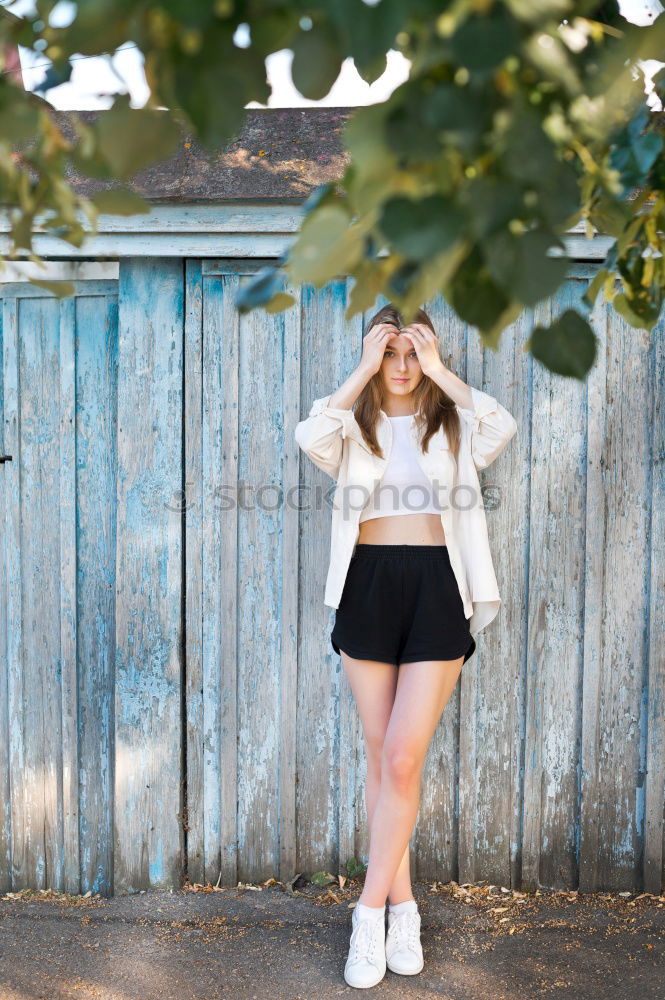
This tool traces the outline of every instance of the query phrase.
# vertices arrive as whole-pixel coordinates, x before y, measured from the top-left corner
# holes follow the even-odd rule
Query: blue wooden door
[[[182,871],[181,703],[182,483],[182,417],[183,261],[129,259],[121,262],[119,281],[77,282],[75,297],[59,300],[29,284],[2,285],[2,447],[13,459],[0,465],[0,499],[4,528],[0,545],[0,691],[0,769],[0,888],[14,890],[27,886],[106,893],[180,884]]]
[[[109,891],[112,852],[112,758],[114,633],[117,352],[117,282],[79,282],[76,297],[60,300],[26,283],[2,286],[3,448],[13,459],[0,465],[4,529],[1,546],[0,599],[2,688],[8,695],[1,717],[0,788],[5,808],[0,818],[2,888],[51,887],[67,891]]]

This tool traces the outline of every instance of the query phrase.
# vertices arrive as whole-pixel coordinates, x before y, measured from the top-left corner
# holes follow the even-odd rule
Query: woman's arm
[[[384,356],[386,343],[395,333],[395,327],[388,323],[380,323],[371,328],[363,339],[361,359],[357,367],[340,387],[333,393],[314,401],[307,419],[297,424],[294,437],[302,449],[318,467],[329,474],[333,479],[337,479],[342,459],[343,439],[350,435],[367,448],[362,433],[351,409],[363,389],[380,368]]]
[[[336,480],[338,476],[342,458],[343,439],[350,434],[360,436],[361,432],[351,408],[362,390],[373,375],[372,371],[361,363],[335,392],[314,401],[307,418],[296,425],[294,438],[300,447],[316,465]]]
[[[471,425],[471,451],[476,468],[480,470],[490,465],[504,449],[517,430],[517,423],[512,415],[492,396],[474,387],[469,386],[441,363],[441,367],[436,367],[429,376],[453,399],[462,418]]]
[[[492,396],[474,387],[470,387],[473,404],[470,408],[457,406],[458,412],[471,424],[471,451],[475,466],[479,470],[486,468],[497,458],[517,431],[517,423],[514,417]]]
[[[454,402],[461,417],[470,425],[471,433],[470,447],[476,469],[484,469],[494,461],[517,431],[517,423],[510,413],[492,396],[468,385],[444,365],[440,357],[438,341],[429,327],[423,324],[410,324],[402,333],[410,338],[416,350],[424,375],[432,379]]]

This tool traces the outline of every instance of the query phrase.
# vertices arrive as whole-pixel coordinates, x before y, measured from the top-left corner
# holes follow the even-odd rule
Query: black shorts
[[[464,664],[476,650],[476,643],[470,631],[458,585],[450,561],[447,545],[357,544],[350,563],[331,638],[336,654],[342,650],[353,658],[368,659],[396,664],[424,660],[455,660],[464,654]]]

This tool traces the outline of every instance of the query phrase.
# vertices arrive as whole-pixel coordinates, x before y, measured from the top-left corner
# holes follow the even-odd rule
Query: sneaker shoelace
[[[418,951],[419,931],[419,914],[415,912],[408,912],[408,911],[393,918],[388,929],[388,935],[396,940],[398,948],[405,946],[416,952]]]
[[[354,931],[354,941],[353,962],[357,961],[362,958],[367,957],[369,962],[373,963],[374,959],[374,951],[376,943],[376,937],[374,931],[374,921],[368,917],[357,921]]]

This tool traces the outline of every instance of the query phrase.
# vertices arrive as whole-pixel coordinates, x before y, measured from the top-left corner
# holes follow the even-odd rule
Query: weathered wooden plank
[[[53,884],[58,872],[62,830],[57,813],[62,746],[60,668],[60,553],[59,549],[60,403],[59,309],[57,299],[45,299],[25,299],[17,304],[16,368],[18,445],[17,450],[15,509],[12,515],[18,519],[14,552],[16,577],[10,586],[13,592],[10,633],[20,618],[20,643],[13,646],[10,662],[13,692],[10,703],[13,737],[21,741],[21,749],[13,756],[12,781],[17,788],[13,802],[23,801],[12,823],[14,843],[14,887],[33,885],[40,888]]]
[[[328,621],[328,627],[324,636],[326,660],[331,656],[336,669],[333,695],[339,715],[339,734],[336,752],[337,802],[338,870],[344,871],[350,857],[357,859],[368,853],[369,841],[366,796],[366,764],[361,723],[351,689],[339,657],[335,654],[330,641],[330,633],[336,616],[323,603],[325,580],[330,552],[330,536],[332,511],[331,502],[323,507],[327,520],[324,536],[328,542],[328,550],[322,554],[324,559],[322,585],[317,598]],[[332,307],[340,311],[339,319],[329,327],[340,345],[342,370],[337,362],[337,381],[328,382],[312,397],[301,401],[301,411],[306,417],[314,399],[326,392],[334,391],[349,375],[357,365],[362,353],[362,342],[367,313],[358,315],[348,322],[344,317],[355,281],[349,278],[339,290],[339,297]],[[324,317],[320,317],[319,326],[312,331],[313,336],[318,335],[324,367],[326,360],[326,343]],[[323,472],[323,478],[333,483]]]
[[[202,504],[203,656],[204,704],[203,719],[205,778],[204,792],[205,814],[205,873],[207,881],[221,879],[222,884],[236,884],[239,877],[239,770],[245,765],[239,749],[239,671],[241,622],[239,608],[239,517],[236,487],[239,479],[240,430],[239,399],[239,355],[240,319],[233,305],[239,282],[235,276],[204,278],[203,283],[202,407]],[[245,779],[251,781],[251,767]]]
[[[186,727],[183,735],[186,742],[186,812],[185,833],[187,872],[190,883],[203,883],[206,877],[205,852],[205,833],[206,807],[212,808],[205,795],[205,761],[206,731],[204,725],[204,714],[207,696],[218,697],[216,688],[205,690],[203,667],[203,592],[204,588],[203,511],[202,397],[203,293],[200,261],[186,260],[186,272],[184,331],[184,422],[185,488],[183,498],[185,529],[184,547],[185,555],[185,665]],[[216,731],[211,738],[217,739]]]
[[[22,624],[20,601],[21,574],[20,527],[20,489],[18,345],[18,325],[17,302],[11,297],[2,301],[2,356],[3,444],[6,453],[13,456],[12,462],[4,463],[1,469],[4,525],[0,538],[2,573],[0,580],[0,614],[5,625],[0,643],[0,680],[7,699],[0,723],[2,741],[0,752],[3,805],[1,816],[1,862],[0,883],[3,890],[13,890],[16,879],[25,885],[32,875],[26,869],[22,836],[25,819],[25,802],[22,778],[24,763],[24,747],[21,662]]]
[[[585,502],[584,620],[582,633],[584,670],[582,675],[578,839],[578,885],[581,892],[593,891],[599,887],[598,875],[600,819],[599,782],[600,717],[603,694],[603,632],[606,565],[604,555],[607,514],[603,481],[603,469],[606,458],[605,423],[607,363],[612,332],[609,312],[602,300],[597,300],[592,315],[592,324],[598,340],[597,359],[587,378]]]
[[[644,843],[644,759],[646,715],[644,709],[647,681],[647,631],[649,568],[644,556],[649,546],[649,509],[651,494],[649,399],[651,332],[634,329],[613,313],[606,399],[606,443],[603,466],[605,499],[609,513],[604,549],[606,563],[604,597],[603,692],[600,720],[600,765],[598,796],[600,803],[600,843],[599,886],[612,883],[620,889],[641,889],[642,877],[636,862],[642,856]]]
[[[32,241],[34,252],[45,258],[58,257],[70,259],[98,257],[142,257],[155,258],[176,257],[199,258],[212,257],[251,258],[255,257],[278,258],[296,241],[299,227],[292,232],[228,232],[172,231],[152,233],[144,231],[139,220],[134,230],[120,233],[103,233],[87,237],[81,247],[74,246],[47,234],[34,234]],[[614,241],[610,238],[598,236],[590,240],[581,236],[563,237],[563,242],[570,257],[577,257],[587,260],[604,260],[609,248]],[[8,254],[11,246],[10,237],[0,234],[0,254]],[[379,256],[384,257],[388,251],[380,251]]]
[[[176,260],[124,260],[119,281],[118,431],[116,638],[114,852],[115,892],[180,885],[181,874],[181,780],[181,712],[180,612],[182,592],[181,499],[182,477],[182,369],[183,263]]]
[[[7,490],[6,527],[17,517],[15,540],[2,532],[15,570],[4,576],[3,589],[11,578],[11,628],[5,631],[14,641],[9,728],[14,745],[4,744],[13,760],[12,789],[5,801],[5,833],[9,830],[10,802],[13,794],[13,855],[19,861],[12,872],[8,848],[3,874],[12,888],[42,880],[55,889],[80,892],[81,854],[89,858],[94,891],[108,892],[110,867],[110,786],[103,780],[110,766],[110,748],[97,723],[96,707],[108,710],[112,680],[107,685],[107,699],[97,680],[98,655],[87,656],[88,645],[107,630],[101,623],[112,619],[113,594],[108,595],[108,572],[104,574],[105,605],[96,592],[91,606],[86,601],[86,588],[95,572],[80,549],[77,526],[86,534],[86,504],[101,481],[101,468],[90,469],[90,482],[86,484],[86,461],[92,458],[86,427],[104,456],[110,452],[83,392],[78,392],[74,377],[86,377],[85,334],[81,301],[37,294],[12,300],[5,289],[5,311],[15,324],[13,352],[5,351],[5,382],[15,406],[13,423],[22,430],[13,445],[14,461],[4,466],[22,487],[15,497]],[[106,299],[92,296],[87,306],[96,357],[107,358],[107,342],[95,336],[108,311]],[[111,416],[115,410],[104,386],[96,384],[92,393],[93,407]],[[93,508],[104,509],[107,519],[113,511],[115,473]],[[39,774],[40,790],[27,788],[26,754],[34,761],[33,774]],[[96,558],[102,539],[95,524],[90,551]],[[101,857],[89,844],[99,840],[105,842]],[[89,671],[95,676],[89,693],[85,688]],[[87,770],[79,775],[79,750]],[[26,851],[33,850],[34,868],[26,859]],[[84,634],[77,634],[79,620],[84,620]],[[2,659],[6,666],[10,661],[9,648]]]
[[[255,257],[278,258],[293,244],[297,234],[265,233],[202,233],[196,232],[145,234],[139,225],[134,233],[90,235],[81,247],[76,247],[51,235],[35,234],[32,239],[33,251],[42,257],[59,257],[69,259],[98,257],[127,258],[177,258],[230,257],[248,258]],[[0,254],[8,254],[12,245],[9,237],[0,234]]]
[[[416,824],[411,839],[411,878],[426,878],[433,872],[437,872],[437,878],[443,881],[458,877],[459,832],[458,825],[458,790],[461,786],[460,733],[460,710],[461,688],[469,673],[475,670],[480,656],[476,653],[463,669],[464,678],[457,685],[451,696],[431,741],[421,782],[421,800]],[[443,362],[463,378],[467,378],[465,371],[470,364],[470,336],[468,330],[440,295],[424,303],[424,308],[432,320],[440,341],[440,352]],[[477,385],[481,385],[482,376],[479,370]]]
[[[119,216],[101,213],[98,220],[98,235],[88,235],[82,247],[75,247],[54,237],[44,226],[40,216],[35,220],[33,242],[34,249],[42,255],[74,258],[112,256],[181,256],[186,257],[237,256],[238,236],[246,250],[242,255],[250,258],[257,255],[252,248],[253,244],[273,247],[268,256],[279,256],[282,250],[273,251],[280,243],[263,239],[268,236],[291,237],[299,232],[304,216],[303,203],[272,204],[257,200],[210,204],[198,203],[150,204],[150,213],[131,216]],[[614,238],[597,232],[591,239],[586,238],[584,225],[577,224],[562,238],[570,259],[603,261]],[[0,254],[9,251],[9,221],[0,218]],[[81,224],[90,233],[89,222],[81,215]]]
[[[114,703],[117,516],[116,497],[118,465],[117,441],[118,359],[118,307],[116,285],[111,295],[103,296],[81,294],[71,303],[75,306],[76,366],[75,408],[76,440],[76,510],[62,513],[63,526],[72,520],[68,531],[76,533],[76,594],[75,631],[78,656],[78,678],[71,677],[71,685],[77,684],[78,709],[78,751],[68,746],[67,756],[73,763],[75,752],[79,753],[77,791],[79,796],[80,876],[81,892],[93,891],[108,895],[112,892],[113,860],[113,839]],[[74,703],[73,696],[68,700],[72,712]]]
[[[478,473],[485,505],[489,537],[502,603],[498,618],[483,632],[476,634],[477,652],[462,671],[458,706],[460,734],[459,793],[459,881],[485,879],[508,886],[513,881],[519,835],[520,775],[520,729],[523,722],[523,655],[520,648],[523,631],[522,596],[524,583],[524,513],[527,491],[518,471],[528,452],[528,359],[519,351],[529,323],[528,313],[502,332],[499,351],[484,349],[476,331],[463,327],[458,340],[465,348],[465,364],[459,359],[460,376],[469,384],[487,392],[504,405],[518,420],[518,431],[505,452],[491,467]],[[436,857],[431,857],[430,871],[436,866]]]
[[[646,682],[645,786],[644,813],[644,890],[655,894],[661,892],[665,886],[665,761],[665,618],[665,407],[663,395],[665,384],[665,323],[661,320],[652,332],[650,351],[650,410],[647,418],[651,428],[651,442],[650,457],[652,476],[650,503],[650,518],[645,548],[650,554],[648,625],[648,678]]]
[[[8,689],[7,664],[7,602],[6,533],[7,526],[5,504],[1,498],[6,498],[11,475],[8,477],[9,463],[0,463],[0,518],[2,518],[2,531],[0,531],[0,690],[3,694],[0,702],[0,892],[5,893],[10,889],[11,867],[11,830],[9,753],[9,722],[7,701],[5,694]],[[2,303],[0,303],[0,455],[6,454],[4,446],[4,370],[3,315]]]
[[[598,803],[596,814],[597,831],[589,844],[583,838],[580,851],[586,860],[585,887],[596,888],[610,884],[622,890],[642,887],[637,859],[642,856],[644,841],[644,756],[646,715],[644,711],[647,677],[646,619],[649,605],[648,587],[649,571],[644,555],[648,550],[649,507],[651,497],[649,404],[650,382],[649,347],[652,334],[629,327],[613,312],[607,339],[606,375],[600,433],[600,492],[589,512],[605,519],[605,530],[599,545],[602,556],[602,580],[588,580],[602,606],[599,667],[600,695],[597,708],[595,771],[590,774],[592,800]],[[596,859],[592,860],[591,850],[596,849]]]
[[[0,262],[0,295],[2,291],[2,286],[10,283],[27,284],[32,277],[47,280],[85,281],[108,280],[118,281],[118,261],[102,261],[72,260],[68,261],[48,260],[43,262],[43,266],[29,260]],[[38,285],[28,286],[38,290]]]
[[[68,892],[79,893],[81,885],[79,811],[79,736],[78,727],[79,711],[77,645],[77,493],[76,433],[78,424],[76,382],[77,370],[76,359],[76,298],[70,297],[59,301],[59,369],[60,379],[59,446],[61,467],[59,477],[60,615],[60,639],[62,763],[62,799],[57,801],[62,853],[57,859],[51,885]],[[110,788],[102,788],[102,797],[107,799]]]
[[[34,299],[45,298],[53,301],[57,301],[51,292],[25,281],[0,282],[0,298],[20,299],[25,298]],[[82,295],[89,297],[95,296],[116,295],[117,281],[105,279],[89,280],[72,279],[75,296]]]
[[[350,687],[330,640],[335,612],[323,604],[325,580],[330,553],[331,504],[336,483],[301,454],[300,474],[302,506],[299,565],[299,675],[297,709],[297,777],[298,871],[311,873],[321,869],[329,858],[345,863],[354,839],[357,854],[363,847],[354,836],[353,823],[361,830],[365,809],[356,769],[359,765],[357,716]],[[360,357],[361,331],[359,323],[347,325],[344,319],[348,292],[347,281],[339,279],[318,290],[309,285],[303,285],[300,358],[300,420],[306,416],[314,399],[334,389],[346,379]]]
[[[257,309],[242,319],[239,335],[237,418],[240,431],[238,437],[238,483],[247,490],[239,495],[235,523],[237,533],[238,695],[237,712],[238,740],[238,873],[241,880],[270,877],[279,864],[278,820],[280,811],[274,790],[279,788],[280,719],[275,708],[281,704],[280,679],[280,611],[282,603],[282,572],[280,546],[281,512],[279,494],[284,441],[281,415],[288,386],[283,382],[284,316],[263,314]],[[227,318],[237,315],[232,304]],[[249,279],[239,278],[241,287]],[[235,281],[228,278],[230,290]],[[258,414],[268,414],[262,421]]]
[[[294,437],[295,426],[300,419],[301,406],[300,391],[300,339],[302,308],[300,289],[287,285],[284,289],[296,298],[296,305],[284,313],[283,356],[281,500],[280,545],[276,557],[279,561],[281,573],[281,605],[279,731],[279,878],[287,882],[297,873],[297,817],[296,813],[298,660],[298,588],[297,584],[299,545],[299,448]]]
[[[528,701],[525,742],[528,750],[525,762],[523,875],[527,884],[563,888],[577,881],[578,749],[580,735],[579,702],[583,667],[582,646],[585,510],[584,502],[586,385],[575,379],[556,376],[534,362],[532,430],[532,477],[529,552],[529,638]],[[576,305],[583,285],[572,279],[552,304],[550,320]]]
[[[507,381],[503,381],[501,391],[506,393],[506,406],[518,422],[518,430],[496,469],[500,476],[497,511],[491,511],[494,490],[488,490],[488,517],[500,591],[504,595],[496,630],[497,660],[507,661],[510,694],[506,707],[506,724],[511,730],[510,758],[508,762],[510,805],[508,860],[511,886],[519,886],[522,881],[522,853],[525,750],[523,735],[525,728],[528,655],[527,634],[528,557],[529,537],[530,462],[532,447],[530,428],[533,358],[522,349],[535,323],[534,310],[527,310],[510,329],[511,338],[504,343],[502,334],[500,352],[506,351]],[[491,484],[496,480],[491,469],[481,477]]]
[[[150,212],[127,216],[115,215],[103,212],[98,216],[97,229],[103,233],[119,233],[135,231],[139,229],[149,232],[169,232],[173,233],[193,231],[219,232],[291,232],[298,228],[305,214],[303,203],[285,202],[270,203],[260,199],[243,199],[232,202],[218,201],[214,203],[190,202],[150,203]],[[581,220],[567,230],[568,236],[587,239],[585,221]],[[34,224],[34,232],[43,232],[48,219],[46,215],[37,213]],[[3,217],[0,221],[0,232],[10,232],[10,221]],[[87,218],[81,212],[79,218],[89,232],[90,228]],[[594,232],[594,238],[601,234]]]
[[[206,204],[202,203],[151,203],[149,212],[128,216],[100,213],[97,223],[99,233],[120,235],[135,232],[176,235],[180,233],[218,233],[294,232],[299,229],[304,213],[302,205],[285,203],[271,204],[259,201],[248,200],[243,202]],[[44,217],[38,215],[35,220],[34,231],[44,233]],[[10,222],[4,216],[0,221],[0,233],[9,233]],[[90,233],[89,222],[81,212],[80,218],[85,230]]]

